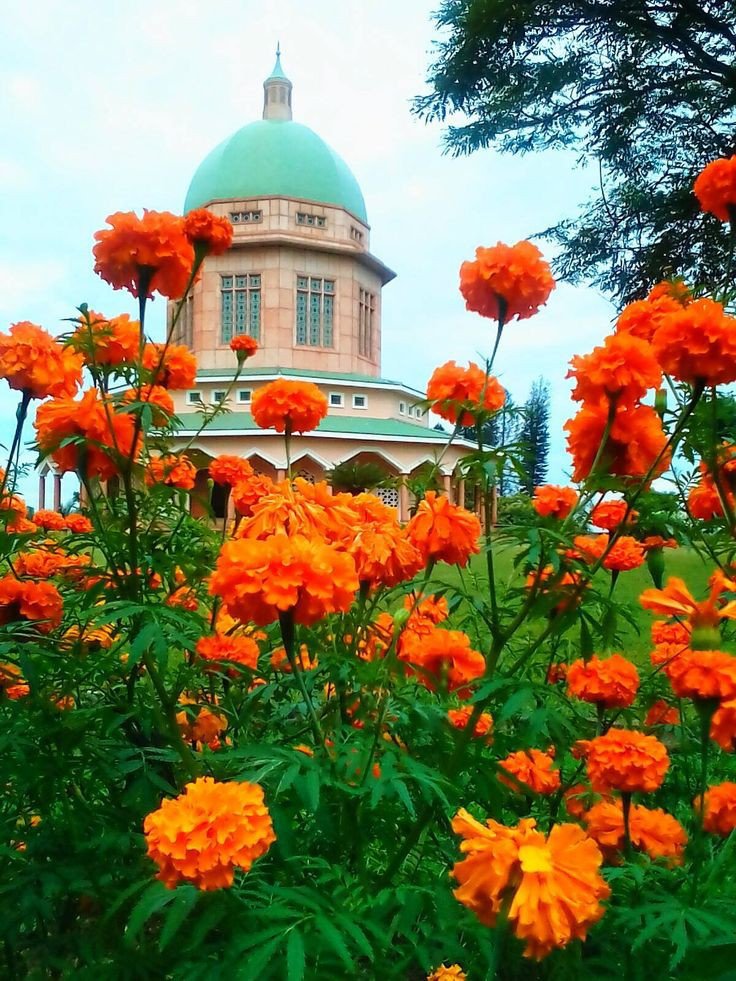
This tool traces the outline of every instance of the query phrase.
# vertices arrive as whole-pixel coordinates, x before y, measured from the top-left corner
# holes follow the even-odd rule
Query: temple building
[[[209,257],[175,329],[173,340],[187,345],[199,360],[195,389],[176,393],[175,408],[182,425],[177,435],[188,444],[204,490],[208,460],[225,453],[246,457],[257,471],[282,480],[287,467],[283,437],[257,428],[249,409],[253,393],[263,384],[281,376],[315,383],[327,397],[329,411],[316,431],[292,438],[292,472],[313,481],[323,479],[337,464],[377,464],[394,481],[376,492],[407,519],[412,502],[409,487],[413,473],[438,460],[444,488],[457,501],[463,486],[455,477],[458,461],[470,448],[464,441],[446,448],[447,436],[434,428],[422,406],[423,393],[405,384],[381,377],[383,289],[396,274],[371,252],[369,220],[360,187],[347,165],[314,131],[292,119],[292,84],[283,72],[278,50],[274,70],[264,83],[263,118],[241,128],[212,151],[197,168],[186,196],[184,212],[203,206],[230,220],[235,228],[232,246],[224,255]],[[250,334],[260,345],[233,387],[236,359],[228,344],[236,334]],[[212,406],[226,400],[227,408],[200,433],[202,406]]]

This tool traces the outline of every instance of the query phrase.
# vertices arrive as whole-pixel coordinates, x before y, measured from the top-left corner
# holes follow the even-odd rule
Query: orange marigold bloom
[[[94,236],[96,243],[93,248],[95,262],[94,271],[115,289],[126,289],[137,297],[142,293],[149,297],[157,292],[171,299],[179,299],[186,289],[194,262],[194,251],[185,234],[183,219],[168,212],[149,211],[144,209],[143,217],[139,218],[134,212],[119,212],[109,215],[105,220],[112,228],[99,230]]]
[[[57,588],[48,582],[21,581],[8,574],[0,579],[0,626],[20,620],[25,620],[35,622],[39,630],[46,633],[59,626],[62,618],[63,606],[62,598]]]
[[[733,752],[736,748],[736,699],[722,701],[712,717],[710,727],[710,736],[725,752]]]
[[[40,548],[17,553],[14,557],[14,570],[17,576],[39,580],[49,579],[58,574],[69,565],[73,564],[75,560],[63,555],[45,548]]]
[[[194,488],[197,474],[197,469],[184,454],[170,454],[162,456],[151,457],[146,467],[145,474],[145,481],[147,486],[152,486],[160,484],[184,490],[190,490]]]
[[[248,871],[255,860],[265,854],[276,838],[261,786],[246,782],[217,782],[209,777],[201,777],[185,787],[184,793],[173,799],[164,800],[161,807],[147,816],[144,823],[148,854],[159,867],[158,877],[168,888],[174,888],[182,881],[192,883],[203,891],[232,886],[235,867]]]
[[[660,809],[651,809],[635,804],[630,807],[629,820],[630,843],[636,849],[647,854],[651,859],[666,858],[673,864],[681,864],[688,836],[681,824],[671,815]],[[624,827],[623,808],[619,801],[602,801],[593,806],[584,817],[587,832],[598,844],[610,860],[624,849]]]
[[[687,285],[683,279],[678,276],[672,279],[662,281],[651,288],[647,296],[647,300],[653,302],[665,297],[676,300],[680,306],[685,306],[692,301],[693,296],[692,291]]]
[[[253,474],[252,466],[245,458],[225,454],[217,457],[210,462],[208,469],[210,478],[216,483],[232,487],[240,481],[249,479]]]
[[[295,622],[310,624],[333,612],[344,612],[350,607],[359,584],[352,557],[319,540],[313,540],[300,535],[291,537],[274,536],[267,540],[241,539],[224,543],[210,581],[210,592],[221,597],[233,616],[262,625],[277,621],[281,612],[293,611]]]
[[[237,355],[238,364],[242,365],[246,359],[254,355],[258,349],[258,342],[252,337],[246,334],[240,334],[233,337],[230,342],[230,347]]]
[[[485,660],[482,654],[471,648],[469,638],[464,632],[431,627],[426,633],[418,634],[405,630],[398,653],[399,659],[412,666],[409,672],[417,675],[422,684],[433,691],[440,687],[446,687],[448,691],[457,691],[460,698],[469,696],[468,684],[483,675],[485,670]]]
[[[561,783],[559,770],[553,769],[554,763],[554,758],[548,754],[535,749],[518,751],[511,754],[503,760],[499,761],[498,766],[513,777],[515,781],[507,780],[504,776],[499,776],[500,781],[515,791],[519,791],[518,783],[523,784],[535,793],[546,795],[558,791]]]
[[[10,326],[8,334],[0,333],[0,378],[4,378],[12,389],[23,392],[31,398],[42,399],[49,397],[72,397],[81,383],[83,358],[71,350],[64,347],[44,329],[29,322],[20,322]]]
[[[463,262],[460,268],[460,290],[466,302],[467,309],[486,317],[507,323],[516,318],[520,320],[530,318],[546,303],[555,285],[548,263],[543,259],[540,250],[530,242],[522,241],[513,246],[500,243],[493,247],[476,249],[475,260]]]
[[[82,354],[86,363],[92,365],[114,367],[124,364],[134,363],[139,358],[141,343],[140,323],[131,319],[127,313],[108,319],[92,311],[87,311],[77,318],[78,325],[69,342],[70,346]]]
[[[706,297],[694,301],[684,308],[665,317],[652,340],[654,350],[664,372],[678,380],[695,384],[714,386],[736,381],[736,319],[726,314],[721,304]]]
[[[645,341],[651,342],[656,331],[668,314],[679,311],[684,305],[673,296],[659,294],[653,296],[653,292],[645,299],[632,302],[624,308],[618,318],[616,325],[616,332],[630,335]]]
[[[426,981],[465,981],[467,975],[457,963],[449,966],[442,964],[427,976]]]
[[[470,556],[480,551],[479,541],[481,530],[478,518],[461,506],[451,504],[447,495],[439,495],[433,491],[428,491],[406,528],[408,538],[423,556],[425,564],[430,561],[441,561],[465,567]]]
[[[135,432],[134,421],[131,415],[116,412],[112,404],[102,402],[95,389],[88,389],[79,401],[67,398],[53,399],[39,406],[34,423],[39,448],[44,455],[50,454],[60,473],[83,469],[87,476],[108,480],[119,472],[116,457],[131,457]],[[60,445],[71,437],[79,437],[81,441]]]
[[[652,407],[643,405],[632,406],[620,405],[616,410],[612,427],[598,466],[598,474],[607,478],[611,476],[628,477],[638,479],[646,475],[665,448],[667,441],[659,415]],[[590,476],[592,467],[599,450],[607,424],[608,408],[604,402],[593,404],[584,404],[576,415],[565,424],[568,448],[574,462],[573,477],[574,481],[581,481]],[[666,451],[651,477],[659,476],[669,467],[670,454]]]
[[[736,782],[724,782],[723,783],[709,787],[704,794],[703,808],[703,826],[706,831],[726,837],[736,828]],[[700,803],[699,799],[696,803],[696,809]]]
[[[725,652],[713,650],[688,650],[683,652],[668,665],[667,674],[674,692],[679,698],[688,698],[698,701],[715,699],[722,700],[736,698],[736,657]]]
[[[143,353],[143,366],[151,375],[151,382],[171,390],[179,390],[191,388],[195,384],[197,364],[196,358],[185,345],[165,345],[148,343],[145,347]]]
[[[66,522],[65,517],[58,512],[47,509],[37,509],[33,515],[33,522],[40,528],[47,531],[57,531],[66,530]]]
[[[571,368],[566,377],[575,379],[576,384],[571,396],[575,401],[596,402],[602,399],[633,405],[646,395],[648,391],[659,386],[662,378],[662,373],[651,346],[648,342],[624,332],[607,335],[603,345],[595,348],[590,354],[572,357]]]
[[[600,658],[595,654],[587,662],[581,659],[574,661],[569,667],[567,675],[568,694],[588,702],[599,704],[606,708],[621,708],[630,706],[634,702],[639,686],[639,674],[634,664],[619,654],[615,653],[605,658]]]
[[[653,736],[630,730],[612,728],[605,734],[588,741],[579,741],[575,748],[575,755],[585,757],[588,775],[594,790],[604,793],[612,789],[624,792],[650,792],[660,787],[669,766],[669,758],[665,746]]]
[[[638,516],[637,512],[628,508],[627,502],[622,499],[601,502],[592,509],[590,517],[591,524],[598,528],[611,532],[617,529],[623,522],[626,517],[626,524],[633,524]]]
[[[479,716],[475,724],[473,731],[473,738],[482,739],[489,745],[492,741],[493,719],[491,714],[483,711]],[[473,710],[472,706],[463,706],[459,708],[448,710],[447,715],[449,721],[452,726],[457,729],[462,730],[468,726]]]
[[[272,480],[265,475],[254,473],[246,479],[239,481],[232,487],[231,498],[234,508],[239,515],[246,517],[252,515],[254,507],[264,498],[274,493],[276,486]]]
[[[603,560],[602,567],[611,571],[627,571],[641,566],[646,561],[646,553],[640,542],[630,536],[621,536],[616,539]],[[596,536],[575,536],[573,542],[585,562],[592,564],[600,560],[608,548],[610,539],[608,535]]]
[[[252,396],[251,409],[254,421],[262,429],[274,428],[276,432],[302,433],[316,429],[327,413],[327,398],[314,383],[277,379],[256,390]]]
[[[567,681],[568,665],[563,662],[558,662],[550,665],[546,677],[546,682],[549,684],[557,684]]]
[[[82,514],[78,513],[70,513],[65,516],[65,527],[71,532],[77,534],[90,533],[93,529],[93,525],[89,518]]]
[[[716,517],[722,517],[724,513],[723,502],[716,486],[712,479],[708,477],[704,477],[701,482],[691,487],[688,492],[687,504],[691,517],[695,519],[709,521]],[[726,491],[728,502],[732,508],[736,505],[736,501],[730,492]]]
[[[218,216],[205,208],[199,208],[191,211],[184,217],[184,231],[186,236],[191,243],[198,255],[221,255],[230,247],[233,237],[233,230],[231,222],[227,218]]]
[[[678,621],[669,622],[663,621],[656,621],[652,623],[651,632],[652,641],[655,645],[662,644],[678,644],[682,646],[689,646],[691,638],[691,629],[689,623],[681,623]]]
[[[356,654],[363,660],[374,661],[384,657],[393,639],[394,625],[393,617],[389,613],[383,612],[378,615],[375,620],[364,626],[359,636]]]
[[[352,495],[346,494],[332,494],[328,485],[324,481],[314,484],[298,477],[292,482],[286,480],[276,485],[271,484],[271,491],[252,504],[251,513],[239,525],[237,537],[267,539],[274,535],[301,535],[318,538],[345,550],[355,537],[357,521]],[[234,499],[237,507],[245,503],[240,492],[243,484],[247,485],[249,480],[236,485]]]
[[[258,645],[252,636],[229,636],[216,634],[200,638],[196,645],[196,653],[205,660],[218,664],[240,664],[252,670],[256,670],[258,666],[259,650]]]
[[[702,210],[713,214],[722,221],[726,222],[731,221],[736,213],[736,155],[726,158],[722,158],[712,161],[704,167],[694,182],[693,190]]]
[[[192,705],[193,709],[186,709],[176,714],[176,720],[183,738],[196,744],[199,749],[205,745],[210,749],[215,750],[221,747],[221,736],[227,728],[228,723],[226,717],[213,711],[206,706],[198,707],[194,704],[193,700],[183,696],[179,701],[185,705]]]
[[[649,707],[644,724],[646,728],[651,728],[662,725],[679,725],[680,717],[679,711],[675,706],[671,706],[664,700],[658,699]]]
[[[563,791],[563,798],[566,809],[571,816],[576,819],[582,821],[586,812],[592,805],[592,801],[597,798],[586,784],[576,784]]]
[[[301,644],[299,651],[295,655],[295,660],[300,670],[305,671],[315,670],[319,664],[318,656],[311,655],[306,644]],[[285,648],[281,647],[274,650],[271,655],[270,662],[272,669],[291,674],[292,670]]]
[[[345,502],[356,513],[352,540],[347,542],[345,547],[353,557],[360,582],[373,587],[383,586],[392,587],[414,578],[423,566],[423,558],[419,551],[409,540],[397,519],[395,509],[383,504],[375,495],[364,492]]]
[[[451,423],[466,426],[474,425],[479,415],[485,412],[495,412],[502,408],[506,399],[506,392],[495,377],[489,376],[475,363],[470,363],[467,368],[460,368],[453,359],[435,369],[428,383],[426,397],[434,403],[432,408],[435,413]]]
[[[168,425],[174,413],[174,402],[168,391],[161,385],[144,384],[139,391],[130,388],[124,392],[122,400],[124,404],[131,404],[140,406],[134,411],[139,412],[148,405],[151,409],[151,423],[158,428],[163,428]]]
[[[599,872],[602,857],[597,845],[575,824],[554,825],[548,837],[537,831],[535,819],[523,819],[516,828],[508,828],[490,819],[483,825],[462,808],[452,821],[453,831],[464,839],[459,847],[466,857],[454,866],[452,874],[459,884],[453,895],[487,926],[494,926],[503,909],[515,935],[526,944],[525,956],[541,959],[557,948],[565,947],[572,939],[584,940],[588,930],[604,913],[602,902],[611,892]]]
[[[572,487],[552,485],[543,485],[535,488],[532,503],[535,510],[541,517],[550,517],[561,520],[565,519],[575,507],[579,498],[578,492]]]
[[[648,589],[641,593],[640,600],[642,607],[660,615],[678,616],[687,619],[689,632],[717,628],[721,619],[736,619],[736,600],[718,605],[718,598],[724,591],[733,591],[734,584],[717,572],[709,580],[710,593],[707,599],[699,602],[695,600],[683,580],[677,577],[670,577],[663,589]]]
[[[426,596],[417,603],[416,593],[409,593],[404,598],[403,602],[404,608],[410,611],[410,616],[407,622],[407,629],[418,630],[421,623],[436,625],[445,621],[449,615],[449,606],[445,596]]]

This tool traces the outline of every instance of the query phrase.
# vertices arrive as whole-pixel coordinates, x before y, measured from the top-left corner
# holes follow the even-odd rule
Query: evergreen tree
[[[550,387],[548,382],[540,377],[532,385],[523,413],[523,418],[519,438],[522,448],[522,457],[526,465],[526,475],[520,480],[521,488],[530,495],[536,486],[545,483],[547,479],[550,438],[549,426],[550,410]]]
[[[457,155],[488,146],[514,153],[566,147],[594,168],[599,189],[576,216],[570,216],[545,234],[561,246],[556,272],[573,281],[587,279],[625,301],[644,294],[651,284],[666,276],[680,275],[694,283],[722,281],[728,247],[728,227],[700,212],[692,191],[693,179],[709,160],[736,152],[736,3],[723,0],[444,0],[435,17],[443,35],[429,78],[432,92],[415,100],[415,111],[425,119],[444,119],[451,113],[465,114],[465,122],[448,128],[445,143]]]

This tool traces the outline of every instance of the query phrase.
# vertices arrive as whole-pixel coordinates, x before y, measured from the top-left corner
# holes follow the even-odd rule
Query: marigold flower
[[[232,242],[233,236],[232,224],[227,218],[218,216],[205,208],[199,208],[191,211],[184,217],[184,232],[197,254],[212,255],[220,255],[227,251]]]
[[[38,509],[34,512],[33,519],[34,523],[40,528],[47,531],[59,531],[66,530],[66,524],[65,517],[58,512],[47,509]]]
[[[355,537],[357,522],[353,496],[346,494],[332,494],[328,485],[324,481],[314,484],[297,477],[293,482],[284,481],[276,485],[270,484],[270,492],[251,504],[251,514],[240,523],[237,537],[267,539],[274,535],[301,535],[318,538],[345,550]],[[243,495],[243,484],[247,485],[253,481],[243,481],[236,485],[233,496],[237,508],[249,503],[250,494]]]
[[[671,706],[664,700],[658,699],[649,707],[644,724],[646,728],[651,728],[663,725],[677,725],[680,721],[680,715],[679,711],[675,706]]]
[[[174,414],[174,402],[168,391],[161,385],[144,384],[140,391],[133,389],[126,390],[123,394],[122,400],[124,404],[138,404],[141,408],[134,410],[139,413],[144,407],[151,406],[151,422],[155,428],[166,428]]]
[[[153,486],[159,484],[183,490],[190,490],[194,488],[197,474],[197,469],[184,454],[167,454],[167,455],[150,458],[145,471],[145,481],[147,486]]]
[[[506,391],[494,376],[489,376],[476,364],[470,363],[467,368],[460,368],[453,359],[435,369],[428,383],[426,397],[434,403],[432,408],[435,413],[449,422],[463,426],[473,426],[480,414],[495,412],[502,408],[506,399]]]
[[[134,419],[128,414],[116,412],[112,404],[103,402],[94,389],[88,389],[79,401],[68,398],[53,399],[39,406],[34,423],[40,452],[51,456],[60,473],[83,470],[87,476],[108,480],[118,473],[117,457],[129,458],[132,454],[135,432]],[[79,437],[80,441],[61,445],[73,437]]]
[[[10,574],[0,578],[0,626],[20,620],[33,621],[40,631],[46,633],[59,626],[62,617],[63,607],[62,597],[55,586],[47,582],[20,581]]]
[[[241,665],[255,671],[258,666],[259,648],[254,638],[250,636],[229,636],[216,634],[210,636],[206,636],[199,639],[195,648],[198,655],[207,661],[214,662],[218,665],[224,663]]]
[[[516,781],[509,780],[499,775],[499,780],[513,790],[519,792],[519,786],[515,781],[528,787],[534,793],[546,795],[556,792],[560,787],[561,782],[559,770],[552,769],[554,765],[554,758],[548,754],[535,749],[518,751],[511,754],[503,760],[499,761],[498,766],[513,777]]]
[[[488,744],[492,743],[493,718],[491,714],[483,711],[478,717],[473,730],[473,738],[482,739]],[[455,728],[461,730],[467,728],[474,709],[470,705],[448,710],[447,717],[451,725]]]
[[[583,820],[586,812],[592,805],[592,800],[596,797],[588,786],[584,784],[576,784],[563,791],[563,799],[567,812],[574,818],[581,821]]]
[[[306,644],[301,644],[299,650],[295,655],[295,661],[301,671],[309,671],[314,670],[319,666],[319,661],[316,655],[312,656]],[[285,648],[281,647],[274,650],[271,655],[270,662],[272,669],[286,673],[292,673],[292,668],[286,652]]]
[[[352,603],[358,582],[352,557],[321,541],[294,534],[294,537],[274,536],[267,540],[241,539],[224,543],[210,581],[210,592],[221,597],[233,616],[262,625],[277,621],[281,612],[292,611],[296,623],[312,624],[329,613],[346,611]]]
[[[457,963],[449,966],[442,964],[427,976],[426,981],[465,981],[467,975]]]
[[[702,804],[703,818],[703,827],[707,832],[727,837],[736,827],[736,782],[724,782],[717,785],[713,785],[706,790]],[[699,809],[700,799],[695,802],[696,809]]]
[[[724,513],[723,504],[719,491],[712,479],[704,478],[700,483],[691,487],[688,492],[687,504],[691,517],[695,519],[709,521],[716,517],[722,517]],[[731,492],[726,492],[729,504],[733,508],[736,504]]]
[[[276,838],[261,786],[246,782],[217,782],[209,777],[202,777],[186,786],[183,794],[173,799],[164,800],[160,808],[147,816],[144,823],[148,854],[159,867],[158,877],[168,888],[174,888],[183,880],[205,890],[232,886],[235,867],[247,872],[255,860],[265,854]]]
[[[528,588],[538,588],[543,596],[559,599],[552,611],[553,615],[562,613],[576,605],[582,597],[582,593],[588,584],[583,582],[582,578],[578,573],[562,568],[555,569],[552,565],[547,565],[540,571],[536,570],[528,574],[524,584]]]
[[[516,828],[507,828],[489,818],[484,826],[462,808],[452,821],[453,831],[464,839],[459,846],[466,857],[454,866],[452,874],[460,884],[453,894],[487,926],[494,926],[503,909],[515,935],[526,944],[525,956],[541,959],[557,948],[565,947],[572,939],[584,940],[588,929],[605,913],[601,901],[608,897],[610,890],[599,873],[602,857],[597,845],[575,824],[554,825],[548,837],[537,831],[534,819],[523,819]]]
[[[597,473],[607,479],[611,476],[638,479],[644,477],[662,454],[652,475],[652,479],[665,471],[669,465],[670,451],[664,452],[667,441],[659,415],[652,407],[643,405],[632,406],[622,405],[616,408],[608,439],[598,464]],[[605,402],[594,404],[584,404],[576,415],[565,424],[569,452],[573,458],[573,480],[581,481],[589,477],[600,448],[608,420],[608,408]]]
[[[688,698],[698,701],[736,699],[736,657],[725,652],[713,650],[688,650],[683,652],[667,666],[667,674],[674,692],[679,698]]]
[[[633,524],[638,516],[637,512],[629,508],[625,500],[620,499],[601,502],[591,510],[590,521],[595,527],[611,532],[615,530],[626,520],[627,525]]]
[[[579,741],[575,748],[575,755],[584,756],[589,778],[594,790],[604,793],[612,789],[624,792],[652,792],[660,787],[669,766],[669,758],[665,746],[653,736],[630,730],[612,728],[605,734],[588,741]]]
[[[457,691],[460,698],[466,697],[469,693],[468,684],[483,675],[485,670],[485,660],[482,654],[471,648],[469,636],[460,631],[431,627],[426,633],[418,634],[411,631],[404,631],[398,653],[399,659],[411,666],[410,673],[417,675],[421,683],[433,691],[440,687],[446,687],[448,691]]]
[[[75,534],[83,534],[92,532],[93,526],[89,518],[82,514],[78,513],[70,513],[65,516],[65,525],[68,531]]]
[[[430,561],[442,561],[464,567],[472,554],[477,554],[480,550],[479,541],[481,529],[478,518],[461,506],[451,504],[447,495],[439,495],[433,491],[428,491],[418,507],[415,514],[409,522],[406,529],[408,539],[421,553],[426,563]]]
[[[209,477],[216,483],[232,487],[240,481],[249,479],[253,474],[253,469],[249,462],[244,458],[237,456],[224,454],[217,457],[210,462],[208,469]]]
[[[662,374],[659,364],[649,343],[629,333],[621,332],[606,336],[603,346],[596,347],[590,354],[572,357],[571,368],[566,377],[577,381],[571,397],[576,401],[595,402],[605,399],[621,404],[635,405],[650,390],[661,385]]]
[[[179,607],[186,610],[195,611],[199,608],[199,600],[197,594],[191,587],[182,585],[171,592],[165,601],[167,606],[174,607]]]
[[[475,260],[463,262],[460,268],[460,290],[466,302],[467,309],[492,319],[507,323],[515,318],[522,320],[532,316],[546,303],[555,285],[549,266],[536,246],[527,241],[522,241],[513,246],[500,243],[493,247],[476,249]]]
[[[247,517],[252,515],[254,507],[264,498],[274,493],[276,486],[272,480],[265,475],[255,473],[245,479],[239,481],[232,486],[231,497],[234,508],[239,515]]]
[[[417,632],[421,624],[431,624],[436,625],[445,621],[449,615],[449,606],[445,596],[425,596],[418,603],[416,594],[412,592],[404,596],[403,607],[411,613],[406,628]]]
[[[675,297],[667,295],[654,295],[650,294],[646,299],[633,302],[624,307],[617,320],[616,327],[617,332],[630,335],[648,342],[651,342],[656,331],[668,314],[679,311],[684,304],[678,301]]]
[[[77,318],[78,325],[69,342],[70,347],[79,352],[87,364],[96,366],[115,367],[136,362],[140,354],[141,342],[140,323],[130,318],[128,314],[121,314],[108,320],[101,315],[91,311],[87,311]]]
[[[219,749],[221,745],[221,735],[227,728],[228,723],[226,717],[213,711],[206,706],[197,707],[191,699],[184,697],[179,699],[182,704],[194,706],[191,710],[186,709],[176,714],[176,720],[183,738],[194,743],[199,747],[204,745],[213,750]]]
[[[602,567],[610,571],[626,571],[637,568],[646,561],[646,553],[640,542],[630,536],[621,536],[616,539],[606,555],[610,540],[608,534],[598,536],[575,536],[573,542],[575,547],[580,553],[584,561],[592,564],[598,561],[605,555],[602,562]]]
[[[81,374],[83,359],[70,349],[63,346],[40,326],[25,321],[11,325],[8,334],[0,333],[0,378],[4,378],[12,389],[23,392],[30,398],[43,399],[49,397],[73,397],[82,381]]]
[[[362,660],[373,661],[384,657],[392,642],[394,629],[393,617],[388,613],[384,612],[378,615],[375,620],[364,626],[359,636],[356,653]]]
[[[552,485],[543,485],[535,487],[532,502],[535,511],[542,517],[550,517],[560,520],[565,519],[575,507],[579,499],[579,493],[572,487]]]
[[[546,677],[546,682],[549,684],[557,684],[567,681],[568,665],[563,662],[559,662],[550,664]]]
[[[581,659],[574,661],[569,667],[567,675],[568,693],[584,701],[599,704],[605,708],[622,708],[630,706],[634,702],[639,686],[639,674],[634,664],[618,653],[603,658],[593,655],[587,662]]]
[[[345,548],[354,559],[359,580],[373,588],[380,586],[392,587],[412,579],[424,565],[423,556],[411,542],[397,520],[395,509],[389,507],[372,494],[365,493],[354,497],[345,504],[355,512],[355,522],[352,531],[352,540],[345,542]]]
[[[76,560],[46,548],[38,548],[17,553],[14,559],[14,571],[18,577],[45,580],[57,575]]]
[[[233,337],[230,342],[230,349],[236,353],[238,364],[242,365],[246,359],[254,355],[257,351],[259,346],[257,341],[252,337],[246,334],[240,334]]]
[[[687,285],[683,279],[679,277],[662,281],[651,288],[647,296],[647,300],[654,302],[666,297],[674,300],[681,306],[685,306],[692,301],[693,297],[692,291]]]
[[[678,380],[694,384],[713,386],[730,383],[736,380],[736,319],[726,314],[721,304],[706,297],[692,301],[688,306],[666,316],[654,335],[653,342],[654,350],[664,372]]]
[[[710,593],[707,599],[699,602],[695,600],[683,580],[677,577],[670,577],[663,589],[648,589],[641,593],[640,600],[641,606],[657,614],[682,617],[688,621],[689,632],[717,628],[722,618],[736,619],[736,600],[718,605],[718,598],[725,591],[732,589],[732,584],[721,575],[715,574],[709,580]]]
[[[191,388],[195,384],[197,364],[195,357],[185,345],[166,345],[149,343],[145,345],[143,353],[143,366],[151,375],[151,382],[170,390],[179,390]]]
[[[688,836],[681,824],[671,815],[660,809],[651,809],[635,804],[630,807],[629,820],[630,841],[634,848],[647,854],[651,859],[666,858],[673,864],[681,864]],[[619,801],[602,801],[593,806],[585,815],[586,832],[595,840],[610,860],[624,849],[624,827],[623,808]]]
[[[736,155],[726,158],[722,158],[712,161],[704,167],[694,182],[693,190],[702,210],[713,214],[722,221],[727,222],[733,220],[736,206]]]
[[[710,729],[710,736],[725,752],[733,752],[736,748],[736,699],[722,701],[711,718]]]
[[[688,622],[682,623],[678,621],[669,622],[663,621],[653,621],[651,628],[651,637],[652,641],[655,645],[664,643],[671,644],[679,644],[683,646],[689,646],[691,637],[691,629]]]
[[[285,379],[277,379],[256,390],[253,395],[251,403],[251,411],[255,422],[262,429],[273,429],[280,433],[302,433],[316,429],[321,421],[327,414],[327,398],[314,383],[293,381]]]
[[[126,289],[137,297],[142,293],[150,298],[155,291],[171,299],[179,299],[186,289],[194,262],[194,251],[185,234],[183,219],[168,212],[149,211],[144,209],[143,217],[139,218],[134,212],[119,212],[109,215],[105,220],[112,228],[99,230],[94,236],[96,243],[93,248],[95,262],[94,271],[115,289]]]

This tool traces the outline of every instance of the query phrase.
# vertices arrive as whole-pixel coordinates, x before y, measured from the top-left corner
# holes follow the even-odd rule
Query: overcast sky
[[[32,320],[57,333],[80,301],[106,313],[135,312],[130,296],[113,292],[92,273],[91,236],[111,211],[143,208],[181,210],[188,183],[201,159],[222,139],[262,113],[262,82],[272,69],[276,40],[281,42],[283,67],[293,83],[294,118],[316,130],[349,163],[363,190],[372,231],[372,250],[399,275],[383,292],[383,374],[422,389],[434,367],[448,359],[468,360],[490,349],[492,324],[466,311],[457,287],[459,265],[479,244],[512,243],[556,222],[588,195],[592,179],[566,154],[537,154],[518,159],[484,151],[460,160],[441,155],[441,127],[425,125],[410,114],[410,99],[424,90],[436,32],[429,16],[438,2],[377,0],[220,0],[210,6],[190,0],[38,0],[4,5],[0,55],[0,331],[17,320]],[[553,384],[552,480],[562,480],[567,464],[560,426],[573,410],[564,376],[570,356],[589,350],[608,330],[615,310],[595,290],[559,286],[542,315],[508,327],[497,364],[502,383],[522,402],[534,378],[542,374]],[[8,440],[15,402],[2,387],[0,438]],[[163,301],[153,303],[151,330],[163,329]]]

